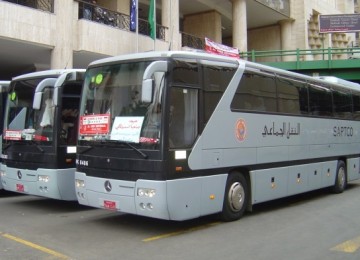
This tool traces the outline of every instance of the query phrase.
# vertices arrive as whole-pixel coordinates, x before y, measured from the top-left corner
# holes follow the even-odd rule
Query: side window
[[[244,72],[234,97],[231,104],[231,109],[239,110],[247,110],[263,112],[277,112],[276,92],[276,88],[275,79],[273,75],[256,72]]]
[[[62,143],[73,145],[75,145],[77,139],[78,127],[79,109],[81,89],[82,87],[81,82],[76,84],[70,84],[63,87],[62,101],[61,120],[61,129],[60,136]]]
[[[169,130],[169,136],[170,148],[186,148],[191,146],[195,140],[197,134],[198,128],[197,130],[198,122],[197,120],[198,116],[198,89],[192,89],[176,87],[172,87],[170,94],[170,107]]]
[[[204,109],[205,123],[208,121],[218,103],[229,83],[233,76],[235,72],[235,68],[212,66],[203,66],[203,72],[204,92],[203,90],[204,98]]]
[[[185,60],[175,60],[174,62],[174,66],[172,78],[173,82],[178,85],[188,85],[186,86],[193,85],[198,85],[199,80],[198,65],[195,61],[189,62]]]
[[[308,98],[307,89],[305,83],[293,79],[278,77],[277,80],[277,84],[278,106],[278,112],[282,113],[297,114],[301,114],[303,115],[308,114]]]
[[[317,84],[310,84],[309,87],[309,98],[310,114],[314,115],[327,117],[332,115],[332,95],[330,90],[324,87]]]
[[[353,115],[354,119],[359,120],[360,120],[360,92],[354,92],[352,96],[353,102]]]
[[[334,116],[337,117],[341,118],[348,119],[352,118],[352,104],[351,95],[352,94],[341,91],[342,92],[335,90],[333,92],[334,112]]]

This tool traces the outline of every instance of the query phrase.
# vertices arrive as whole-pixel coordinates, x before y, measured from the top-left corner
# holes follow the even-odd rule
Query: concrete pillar
[[[77,21],[78,9],[78,1],[71,1],[55,0],[54,5],[54,12],[56,16],[56,28],[53,32],[52,38],[54,42],[54,48],[51,53],[51,69],[56,69],[73,68],[73,31],[76,26],[73,25],[75,18]]]
[[[162,6],[161,18],[162,24],[163,26],[167,27],[165,39],[169,44],[169,49],[172,50],[180,50],[181,48],[181,38],[179,20],[180,22],[179,13],[180,13],[179,8],[179,0],[162,0],[161,4]]]
[[[246,4],[246,0],[232,0],[232,4],[233,24],[233,47],[238,48],[240,52],[246,52],[247,50],[247,19]]]
[[[292,33],[291,26],[292,20],[281,20],[280,22],[279,20],[281,35],[281,49],[284,50],[291,50],[295,49],[292,45]],[[293,57],[289,56],[282,56],[282,61],[291,61]]]
[[[216,42],[222,43],[221,15],[215,11],[211,11],[207,12],[188,15],[184,17],[184,32],[198,37],[203,38],[207,37]]]

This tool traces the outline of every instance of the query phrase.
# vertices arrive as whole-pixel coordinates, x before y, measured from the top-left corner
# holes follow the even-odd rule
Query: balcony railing
[[[20,5],[25,6],[36,9],[53,13],[54,11],[54,0],[5,0],[3,1],[9,2]]]
[[[189,47],[195,49],[199,49],[203,50],[205,45],[205,40],[204,38],[200,38],[196,36],[184,33],[183,31],[182,34],[182,47]]]
[[[130,28],[130,16],[128,15],[117,12],[86,2],[78,0],[79,4],[79,19],[85,19],[104,24],[127,31],[132,31]],[[139,34],[150,36],[150,25],[148,21],[143,19],[138,19],[138,30]],[[156,38],[165,41],[165,36],[167,28],[158,24],[156,26]]]

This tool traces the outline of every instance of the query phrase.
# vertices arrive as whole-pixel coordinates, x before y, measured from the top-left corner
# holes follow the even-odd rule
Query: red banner
[[[81,116],[80,119],[80,124],[79,131],[81,135],[90,135],[103,134],[107,134],[109,133],[110,119],[110,115],[108,114],[100,114],[96,115],[89,115]]]
[[[239,50],[236,48],[231,47],[221,44],[217,43],[207,38],[205,38],[205,51],[207,51],[209,53],[221,55],[240,59]]]

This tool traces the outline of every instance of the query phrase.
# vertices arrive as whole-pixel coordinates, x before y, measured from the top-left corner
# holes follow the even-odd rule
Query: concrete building
[[[149,37],[148,13],[150,0],[139,0],[139,13],[138,32],[130,30],[130,0],[98,0],[94,6],[89,1],[73,0],[0,0],[0,79],[5,80],[23,73],[46,69],[69,68],[85,68],[91,61],[105,57],[128,53],[156,50],[180,50],[187,47],[202,49],[205,37],[230,46],[237,47],[240,51],[257,50],[317,49],[325,47],[346,47],[354,41],[354,34],[320,34],[318,27],[318,14],[345,14],[354,13],[355,0],[176,0],[156,0],[157,41]],[[287,59],[279,57],[264,58],[264,61],[274,61]],[[316,56],[307,56],[307,59],[316,59]]]

